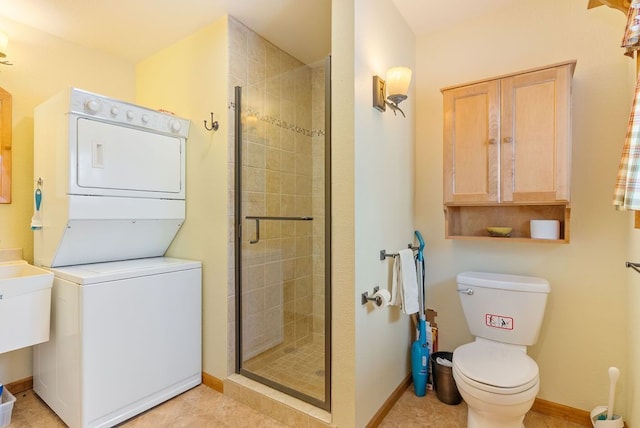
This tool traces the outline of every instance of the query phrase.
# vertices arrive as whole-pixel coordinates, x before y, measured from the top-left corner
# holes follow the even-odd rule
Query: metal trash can
[[[453,356],[453,352],[436,352],[430,356],[433,383],[434,389],[439,400],[447,404],[454,405],[459,404],[462,400],[453,377],[452,368],[442,364],[437,363],[437,358],[445,359],[452,362]]]

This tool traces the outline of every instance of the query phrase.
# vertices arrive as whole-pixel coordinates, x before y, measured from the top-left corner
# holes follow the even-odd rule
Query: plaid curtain
[[[613,204],[618,210],[640,210],[640,78],[637,84],[622,154],[617,174],[615,186]],[[633,57],[635,52],[640,49],[640,0],[634,0],[631,4],[627,16],[627,22],[621,46],[625,49],[625,55]]]
[[[633,0],[629,8],[627,14],[627,21],[623,38],[621,45],[625,50],[625,55],[633,57],[636,50],[640,49],[639,43],[640,39],[640,18],[639,14],[640,10],[640,0]]]

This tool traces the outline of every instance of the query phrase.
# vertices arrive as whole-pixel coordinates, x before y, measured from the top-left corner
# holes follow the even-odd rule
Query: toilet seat
[[[537,363],[521,350],[500,344],[485,341],[476,341],[459,347],[454,351],[453,358],[454,369],[464,382],[480,390],[496,394],[510,395],[515,394],[531,389],[539,382],[539,373]]]

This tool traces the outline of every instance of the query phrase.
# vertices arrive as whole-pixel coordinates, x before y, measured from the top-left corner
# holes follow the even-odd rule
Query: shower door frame
[[[235,243],[234,247],[235,269],[235,308],[236,318],[235,347],[236,363],[235,372],[327,411],[331,411],[331,345],[332,341],[331,328],[331,302],[332,298],[331,281],[331,147],[331,55],[324,60],[325,74],[324,178],[325,215],[324,236],[325,289],[324,316],[325,337],[324,350],[325,363],[324,385],[324,400],[319,400],[294,389],[253,373],[243,368],[242,335],[242,224],[242,87],[237,85],[234,89],[234,185],[234,231]]]

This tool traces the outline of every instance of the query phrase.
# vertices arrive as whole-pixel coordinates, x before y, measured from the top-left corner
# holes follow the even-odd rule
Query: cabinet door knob
[[[511,143],[513,142],[513,138],[511,137],[505,137],[504,140],[505,143]]]
[[[496,143],[496,139],[494,138],[490,138],[488,141],[489,144],[494,144]]]

